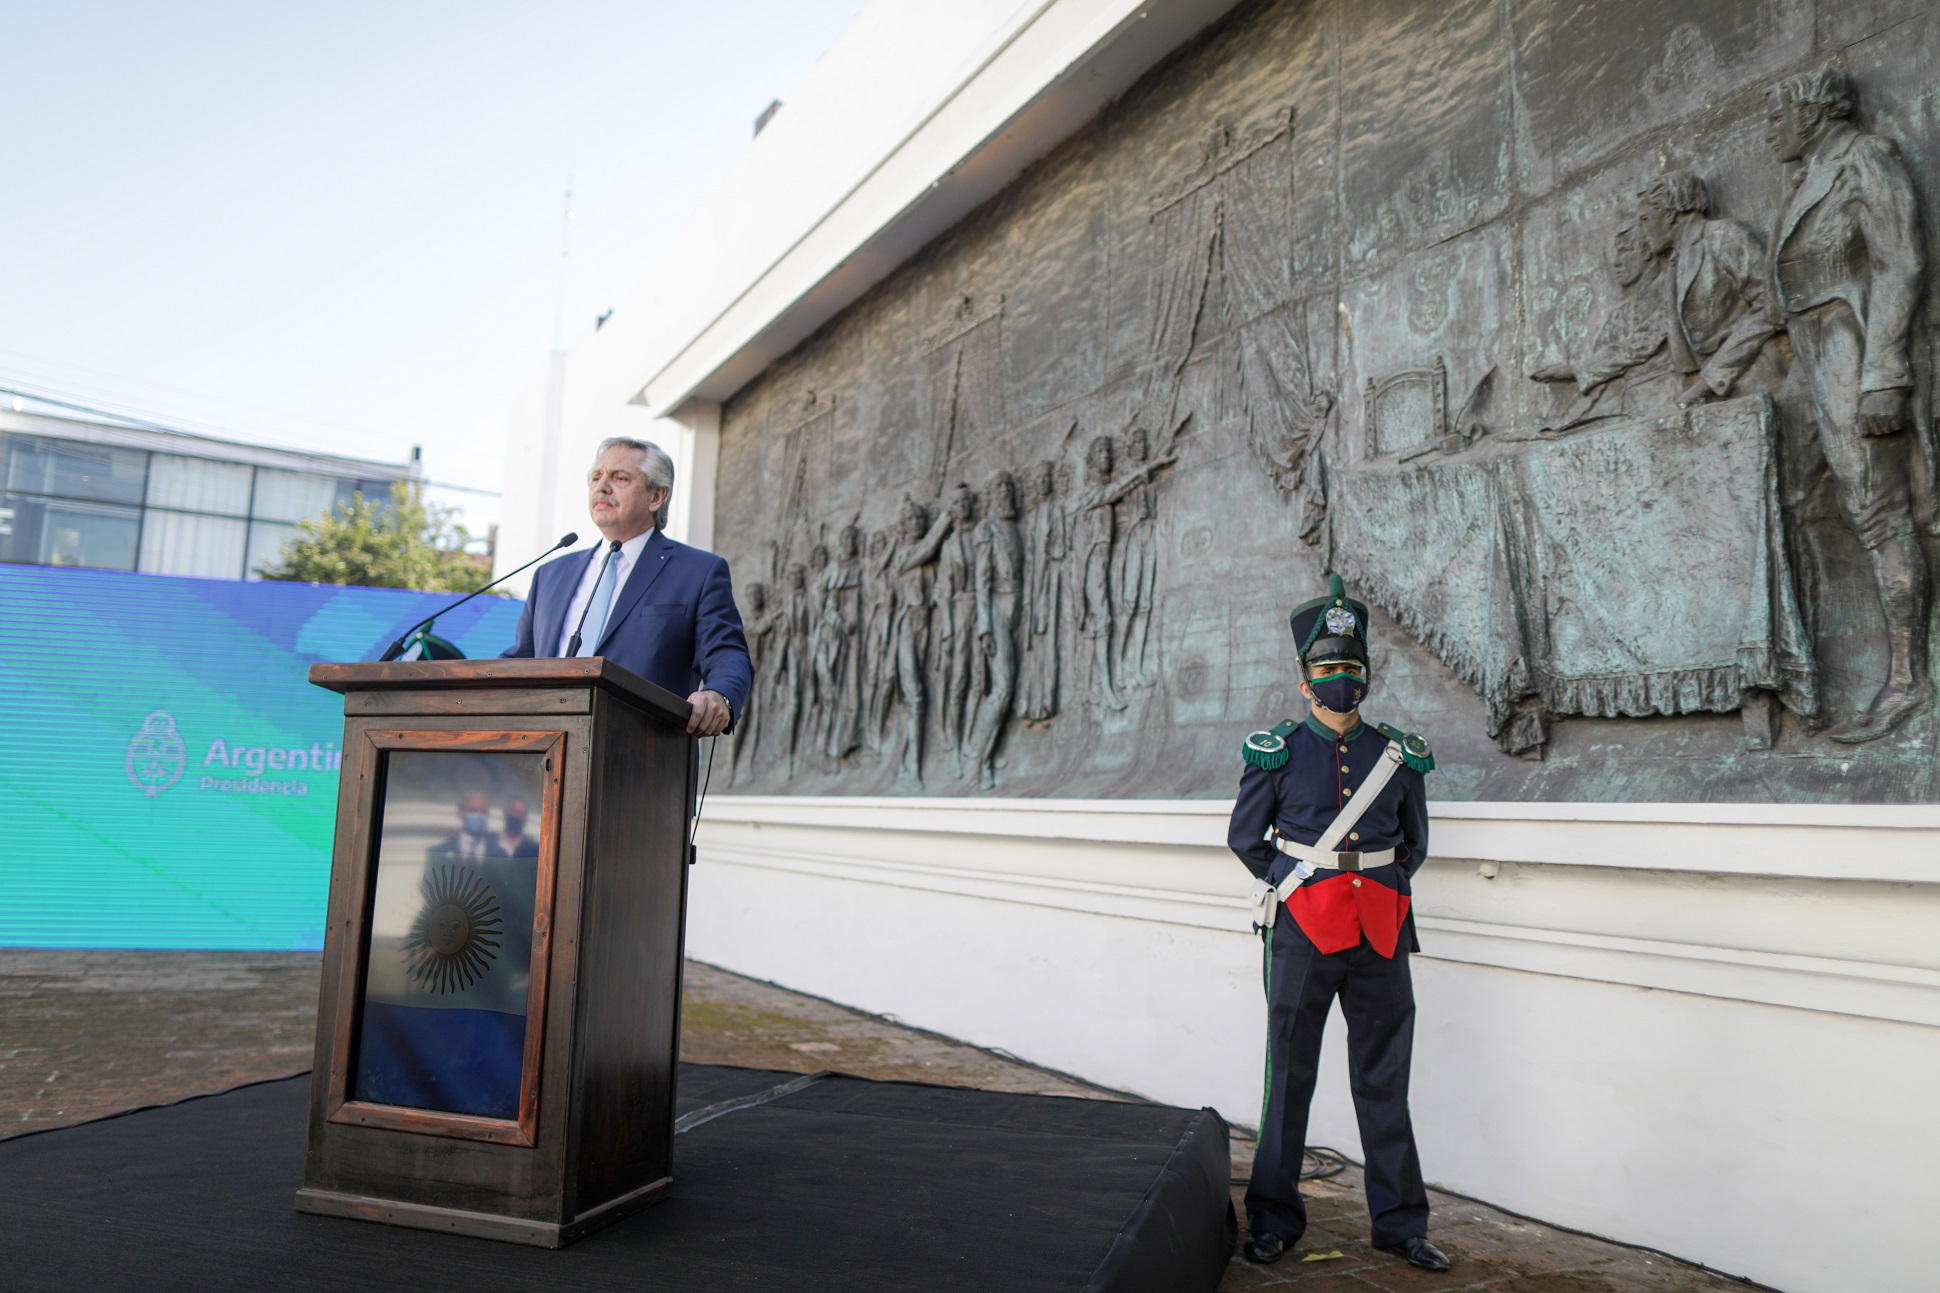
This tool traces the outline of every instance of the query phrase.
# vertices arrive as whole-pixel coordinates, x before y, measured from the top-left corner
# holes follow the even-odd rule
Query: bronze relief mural
[[[1931,680],[1934,290],[1924,265],[1940,174],[1940,124],[1888,110],[1895,92],[1926,93],[1921,61],[1940,51],[1940,7],[1908,4],[1865,31],[1800,18],[1801,4],[1732,0],[1688,22],[1678,6],[1634,2],[1629,44],[1582,48],[1562,39],[1582,6],[1283,3],[1246,6],[743,391],[725,410],[717,541],[739,578],[758,682],[729,764],[736,789],[783,792],[1193,796],[1230,792],[1233,733],[1299,711],[1283,612],[1335,571],[1382,613],[1369,713],[1433,734],[1449,798],[1920,800],[1934,795],[1939,735]]]

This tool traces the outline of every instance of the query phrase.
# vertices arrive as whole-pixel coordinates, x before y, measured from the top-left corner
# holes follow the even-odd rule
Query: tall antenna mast
[[[563,320],[568,282],[568,264],[570,244],[570,222],[573,196],[570,175],[563,200],[560,245],[560,257],[552,348],[556,353],[563,347]]]
[[[539,527],[542,532],[551,530],[556,516],[560,444],[563,433],[563,410],[565,395],[565,355],[562,348],[568,276],[572,182],[569,174],[562,209],[559,270],[553,336],[549,358],[545,409],[539,461]]]

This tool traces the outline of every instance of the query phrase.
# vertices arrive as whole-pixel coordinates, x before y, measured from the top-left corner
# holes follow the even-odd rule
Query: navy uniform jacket
[[[725,559],[674,541],[657,529],[644,545],[625,584],[615,595],[602,637],[592,651],[683,698],[702,687],[724,696],[734,719],[743,713],[752,685],[752,666]],[[501,654],[506,657],[550,657],[557,651],[567,607],[591,559],[605,550],[603,546],[572,553],[539,567],[518,624],[516,644]]]
[[[1246,764],[1229,829],[1229,845],[1253,874],[1276,885],[1295,869],[1296,859],[1278,851],[1264,836],[1271,825],[1292,842],[1314,845],[1382,757],[1389,738],[1363,722],[1341,737],[1310,716],[1286,737],[1288,760],[1274,771]],[[1405,897],[1411,894],[1410,879],[1428,857],[1428,818],[1423,774],[1403,763],[1337,849],[1371,851],[1396,847],[1397,861],[1353,876],[1323,867],[1299,888],[1288,904],[1303,927],[1313,936],[1302,898],[1325,886],[1350,885],[1353,878],[1371,881]],[[1411,915],[1404,915],[1411,949],[1415,947]]]

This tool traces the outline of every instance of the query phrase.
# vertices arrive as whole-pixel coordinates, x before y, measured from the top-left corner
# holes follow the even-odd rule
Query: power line
[[[190,435],[205,439],[215,438],[127,415],[88,406],[22,389],[0,386],[0,395],[7,395],[40,404],[109,419],[130,428],[182,435]]]
[[[108,420],[129,428],[223,443],[221,438],[142,418],[106,410],[13,387],[0,386],[1,395]],[[427,486],[499,498],[501,491],[420,477],[421,483]]]
[[[472,486],[421,478],[423,483],[428,486],[494,497],[501,497],[501,491]]]
[[[28,373],[25,381],[43,380],[33,369],[63,370],[72,377],[56,373],[47,379],[59,382],[75,380],[85,385],[90,380],[117,386],[144,388],[147,392],[186,398],[205,403],[217,403],[254,415],[265,415],[280,421],[297,422],[337,434],[366,432],[368,428],[356,427],[278,408],[142,378],[135,378],[26,352],[0,348],[0,359],[16,364]],[[82,396],[88,398],[106,398],[132,408],[140,408],[147,394],[125,395]],[[229,430],[223,422],[195,419],[196,423],[216,431]]]

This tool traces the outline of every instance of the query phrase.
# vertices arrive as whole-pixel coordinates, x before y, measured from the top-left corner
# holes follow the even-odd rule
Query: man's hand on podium
[[[713,691],[704,689],[695,692],[688,698],[692,711],[687,728],[688,732],[698,737],[709,737],[716,736],[728,727],[731,717],[730,710],[724,697]]]

